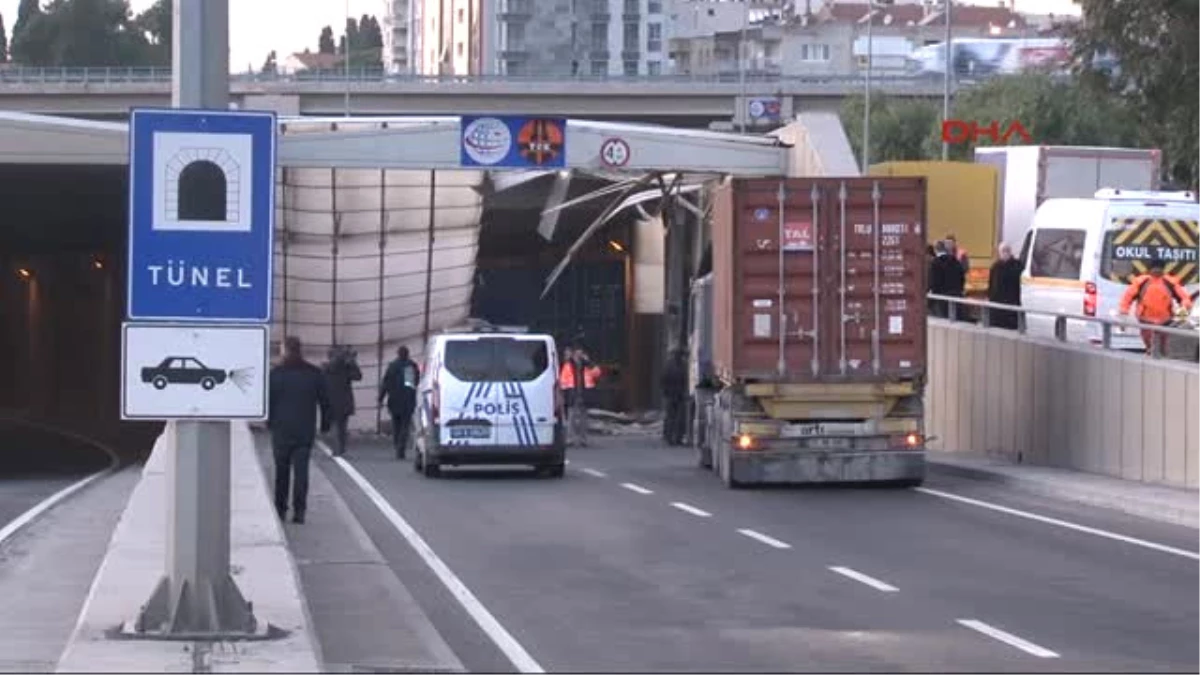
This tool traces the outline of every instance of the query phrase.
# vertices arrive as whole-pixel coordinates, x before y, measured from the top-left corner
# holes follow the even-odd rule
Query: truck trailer
[[[926,182],[920,177],[732,179],[712,189],[712,272],[693,283],[691,308],[692,435],[700,466],[714,470],[729,487],[770,483],[835,483],[888,482],[908,486],[920,484],[926,476],[923,395],[926,382]]]
[[[976,147],[975,162],[995,166],[999,174],[999,195],[997,216],[1000,241],[1007,242],[1019,253],[1024,236],[1032,224],[1034,213],[1047,198],[1089,198],[1102,188],[1148,191],[1159,190],[1161,155],[1160,150],[1104,147],[1042,146],[1005,146],[1001,147]]]

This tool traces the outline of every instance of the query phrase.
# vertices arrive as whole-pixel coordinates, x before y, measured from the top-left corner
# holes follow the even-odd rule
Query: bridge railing
[[[1200,346],[1200,327],[1190,318],[1186,327],[1178,324],[1162,326],[1139,323],[1123,316],[1106,317],[1032,309],[1019,306],[931,293],[926,297],[930,300],[945,302],[948,310],[946,320],[975,323],[987,327],[994,325],[995,312],[1015,313],[1017,321],[1016,332],[1024,335],[1028,334],[1028,315],[1046,317],[1053,320],[1053,332],[1049,337],[1060,342],[1068,342],[1068,324],[1074,322],[1099,326],[1099,336],[1088,342],[1106,350],[1113,349],[1114,335],[1139,336],[1141,331],[1145,330],[1163,338],[1151,340],[1149,356],[1157,359],[1169,356],[1172,350],[1164,355],[1162,342],[1168,341],[1187,349],[1186,358],[1194,360],[1196,346]]]
[[[665,84],[737,84],[743,80],[737,73],[642,75],[636,76],[612,75],[425,75],[387,73],[379,69],[360,68],[347,71],[340,69],[318,70],[293,73],[235,73],[230,76],[232,82],[334,82],[424,84],[433,85],[446,84],[568,82],[660,85]],[[172,76],[170,67],[27,67],[0,67],[0,84],[81,84],[170,83]],[[865,84],[865,77],[859,73],[791,75],[754,72],[745,74],[744,81],[752,85],[832,85]],[[880,87],[926,87],[941,81],[940,77],[909,74],[874,74],[871,81]],[[969,85],[977,80],[958,77],[955,86]]]

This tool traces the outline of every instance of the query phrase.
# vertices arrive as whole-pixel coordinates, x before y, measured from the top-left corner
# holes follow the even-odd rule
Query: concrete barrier
[[[1013,332],[930,318],[928,331],[929,385],[926,400],[927,433],[938,438],[930,447],[953,452],[984,454],[1018,462],[1071,469],[1173,487],[1197,488],[1200,469],[1200,372],[1194,364],[1146,358],[1142,355],[1100,351],[1092,347],[1023,337]]]
[[[172,425],[160,436],[114,532],[106,554],[82,608],[77,625],[59,661],[58,672],[320,672],[321,662],[298,574],[260,468],[249,428],[243,423],[233,423],[231,434],[231,569],[242,592],[253,604],[258,618],[288,633],[284,638],[264,641],[208,644],[147,640],[116,639],[114,633],[124,621],[135,618],[163,572],[166,548],[167,486],[166,464],[171,446]]]

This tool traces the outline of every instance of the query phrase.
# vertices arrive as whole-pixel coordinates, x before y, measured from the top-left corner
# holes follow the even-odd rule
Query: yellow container
[[[919,176],[927,178],[927,240],[931,244],[951,234],[955,235],[960,248],[964,248],[971,259],[967,282],[967,293],[973,295],[986,293],[990,267],[995,258],[995,250],[998,240],[997,224],[999,199],[998,174],[995,166],[965,162],[921,161],[876,163],[869,168],[868,175],[887,176]]]

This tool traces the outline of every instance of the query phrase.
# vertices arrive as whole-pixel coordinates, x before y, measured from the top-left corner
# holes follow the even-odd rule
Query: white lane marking
[[[0,544],[2,544],[24,527],[57,504],[102,476],[111,472],[107,469],[88,476],[62,489],[48,497],[18,516],[0,529]]]
[[[332,452],[324,442],[318,441],[319,445],[374,504],[393,526],[407,541],[480,627],[521,673],[545,673],[544,669],[499,622],[430,547],[416,531],[364,477],[343,457],[333,457]]]
[[[1001,630],[981,621],[973,619],[956,619],[959,624],[1026,652],[1040,658],[1058,658],[1059,654],[1050,650]]]
[[[644,495],[653,494],[653,491],[635,484],[631,483],[622,483],[621,486],[636,493]]]
[[[897,592],[898,588],[850,568],[838,566],[832,566],[827,568],[834,572],[884,592]]]
[[[737,531],[745,536],[752,538],[778,549],[788,549],[792,547],[786,543],[751,529],[739,529]]]
[[[711,513],[682,502],[672,502],[671,505],[679,510],[701,517],[710,517]]]
[[[591,476],[598,478],[603,478],[607,477],[607,474],[601,471],[595,469],[589,468],[582,468],[581,471]]]
[[[1200,561],[1200,553],[1194,552],[1128,536],[1024,511],[980,500],[928,488],[919,487],[912,489],[925,494],[972,505],[1072,530],[1179,556]]]

